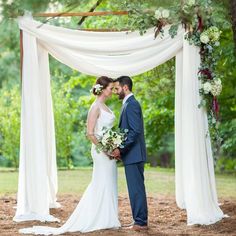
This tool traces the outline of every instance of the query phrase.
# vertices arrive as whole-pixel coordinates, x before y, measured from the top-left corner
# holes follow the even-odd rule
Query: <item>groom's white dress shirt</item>
[[[123,100],[122,104],[124,104],[127,100],[127,99],[133,95],[133,93],[131,93],[126,96],[125,97]]]

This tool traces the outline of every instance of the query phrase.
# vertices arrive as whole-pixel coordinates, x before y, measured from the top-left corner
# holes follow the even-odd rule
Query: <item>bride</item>
[[[96,230],[114,228],[118,228],[121,226],[118,218],[118,204],[117,181],[117,168],[115,159],[110,160],[108,155],[103,152],[98,153],[96,150],[96,145],[98,142],[97,137],[102,134],[102,127],[112,128],[115,117],[113,113],[105,104],[106,99],[112,95],[113,84],[113,80],[107,77],[103,76],[97,79],[96,83],[93,87],[92,91],[94,95],[97,95],[97,100],[92,104],[88,113],[87,124],[87,137],[92,141],[91,153],[93,160],[93,170],[92,179],[76,208],[64,225],[58,228],[42,226],[36,226],[29,228],[20,229],[19,232],[25,234],[39,234],[48,235],[52,234],[56,235],[65,233],[66,232],[90,232]]]

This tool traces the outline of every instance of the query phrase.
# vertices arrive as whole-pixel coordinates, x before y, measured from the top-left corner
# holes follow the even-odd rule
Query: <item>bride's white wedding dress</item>
[[[117,168],[115,160],[110,160],[103,152],[97,153],[95,144],[92,144],[91,153],[93,160],[93,170],[92,179],[76,208],[65,224],[58,228],[42,226],[36,226],[29,228],[20,229],[19,232],[25,234],[39,234],[48,235],[52,234],[56,235],[68,232],[88,232],[96,230],[112,228],[118,228],[121,226],[118,218],[118,203],[117,180]],[[112,128],[115,117],[114,114],[106,111],[100,108],[100,116],[98,117],[94,132],[99,135],[101,135],[102,129],[104,127]]]

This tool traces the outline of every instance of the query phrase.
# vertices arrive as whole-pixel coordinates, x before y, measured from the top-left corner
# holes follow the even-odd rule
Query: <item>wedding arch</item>
[[[150,29],[142,36],[137,32],[92,32],[67,29],[46,24],[36,21],[30,16],[19,17],[19,26],[22,32],[23,40],[22,90],[21,132],[19,176],[17,204],[17,209],[14,220],[19,221],[31,220],[52,221],[58,220],[49,214],[49,208],[58,207],[56,196],[57,192],[57,173],[54,122],[50,84],[50,78],[48,54],[70,67],[89,75],[99,76],[104,75],[114,78],[123,75],[134,76],[148,71],[174,57],[176,58],[175,107],[175,164],[176,200],[178,207],[187,210],[187,224],[211,224],[225,217],[218,205],[216,190],[213,161],[210,138],[208,132],[207,114],[204,108],[198,106],[200,102],[198,72],[200,61],[199,48],[190,44],[184,38],[185,31],[181,27],[178,31],[176,37],[172,38],[167,32],[161,37],[154,38],[154,29]],[[163,28],[168,29],[169,25]]]

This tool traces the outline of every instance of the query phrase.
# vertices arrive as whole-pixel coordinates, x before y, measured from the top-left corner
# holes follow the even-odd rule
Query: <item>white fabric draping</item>
[[[140,74],[151,69],[175,56],[176,52],[182,47],[182,36],[183,30],[172,40],[168,33],[162,38],[158,38],[154,41],[154,29],[150,29],[142,38],[138,32],[130,33],[122,32],[90,32],[66,29],[44,24],[28,19],[20,20],[19,22],[20,28],[24,30],[24,34],[27,33],[36,37],[38,41],[50,54],[63,63],[86,74],[98,76],[106,74],[107,76],[116,77],[122,74],[131,75],[129,76]]]
[[[23,40],[23,44],[28,46],[24,51],[24,56],[27,62],[23,63],[22,98],[21,126],[20,158],[17,209],[16,215],[14,221],[32,220],[51,221],[57,221],[57,219],[49,215],[49,207],[57,207],[60,205],[56,202],[57,184],[57,168],[56,161],[55,140],[54,121],[52,109],[52,103],[50,87],[50,78],[48,60],[48,54],[37,41],[36,38],[29,34],[24,34]]]
[[[176,55],[176,123],[175,127],[176,137],[176,198],[178,206],[187,210],[188,224],[206,224],[213,223],[223,217],[223,213],[218,206],[215,188],[211,148],[209,138],[204,138],[208,130],[205,110],[197,108],[199,100],[197,73],[200,59],[197,48],[191,46],[183,40],[184,30],[179,30],[178,34],[173,40],[168,34],[168,27],[166,27],[164,36],[154,39],[154,30],[150,29],[145,35],[140,36],[138,32],[89,32],[77,30],[66,29],[45,24],[35,21],[29,16],[19,17],[19,26],[23,31],[23,72],[22,95],[21,132],[21,143],[17,210],[14,220],[19,221],[27,219],[32,220],[37,219],[50,221],[55,219],[49,213],[50,204],[56,205],[57,180],[53,113],[50,89],[50,80],[48,60],[48,53],[63,63],[86,74],[98,76],[105,75],[112,77],[123,75],[133,76],[149,70],[165,62]]]
[[[200,65],[199,48],[190,45],[185,39],[183,42],[183,50],[179,51],[176,57],[176,77],[175,100],[175,146],[176,190],[176,201],[178,206],[187,210],[187,219],[188,225],[197,224],[212,224],[224,217],[223,213],[218,205],[215,182],[214,169],[210,138],[208,134],[208,125],[206,112],[203,108],[199,109],[197,104],[200,104],[198,69]]]

